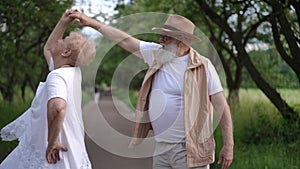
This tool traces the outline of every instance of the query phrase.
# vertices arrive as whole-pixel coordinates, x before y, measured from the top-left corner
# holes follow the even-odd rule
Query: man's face
[[[161,34],[159,38],[159,41],[161,45],[163,45],[164,48],[164,45],[168,45],[169,43],[173,41],[173,38],[167,35]]]
[[[177,43],[178,45],[178,40],[175,39],[171,37],[164,35],[160,35],[160,43],[162,46],[162,48],[158,50],[158,52],[155,58],[156,58],[157,62],[164,64],[169,62],[175,58],[176,57],[177,57],[178,48]]]

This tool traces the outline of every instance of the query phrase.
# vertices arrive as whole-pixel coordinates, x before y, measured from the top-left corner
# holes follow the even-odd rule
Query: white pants
[[[155,154],[153,158],[153,169],[210,169],[209,165],[198,167],[193,168],[189,168],[187,164],[186,151],[185,143],[169,144],[171,143],[161,143],[157,142],[156,145],[155,150]]]
[[[96,92],[94,95],[94,100],[97,105],[99,102],[100,96],[100,92]]]

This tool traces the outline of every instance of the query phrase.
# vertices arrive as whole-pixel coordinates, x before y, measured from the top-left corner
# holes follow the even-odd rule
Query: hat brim
[[[192,34],[180,31],[172,30],[164,28],[153,27],[152,30],[156,30],[171,34],[172,35],[176,35],[174,36],[179,35],[181,35],[191,40],[192,41],[197,42],[201,42],[201,39],[198,37]]]

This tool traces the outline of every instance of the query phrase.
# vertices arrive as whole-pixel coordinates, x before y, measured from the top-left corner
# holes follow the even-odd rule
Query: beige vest
[[[189,167],[203,166],[214,162],[214,158],[215,142],[213,136],[213,115],[208,92],[207,72],[208,66],[208,61],[205,57],[201,56],[198,52],[191,48],[190,51],[188,65],[185,73],[184,82],[184,115],[186,139],[187,159]],[[155,74],[160,68],[162,65],[155,62],[149,69],[146,74],[141,88],[139,94],[136,110],[136,122],[133,137],[138,139],[133,139],[135,144],[139,144],[142,140],[142,138],[146,138],[149,132],[152,128],[148,113],[149,97],[153,78]]]

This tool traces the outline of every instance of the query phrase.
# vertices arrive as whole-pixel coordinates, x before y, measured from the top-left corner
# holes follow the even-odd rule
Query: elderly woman
[[[19,139],[19,144],[0,165],[0,169],[6,169],[10,168],[17,169],[25,168],[36,169],[40,168],[59,169],[75,169],[79,168],[90,169],[91,165],[85,146],[81,104],[81,72],[79,67],[87,64],[95,57],[95,45],[78,32],[71,32],[68,37],[62,38],[67,26],[73,21],[69,16],[74,10],[67,10],[60,19],[47,41],[44,48],[44,54],[51,71],[47,77],[46,82],[40,83],[37,90],[31,106],[23,115],[2,129],[1,134],[2,139],[9,140]]]

